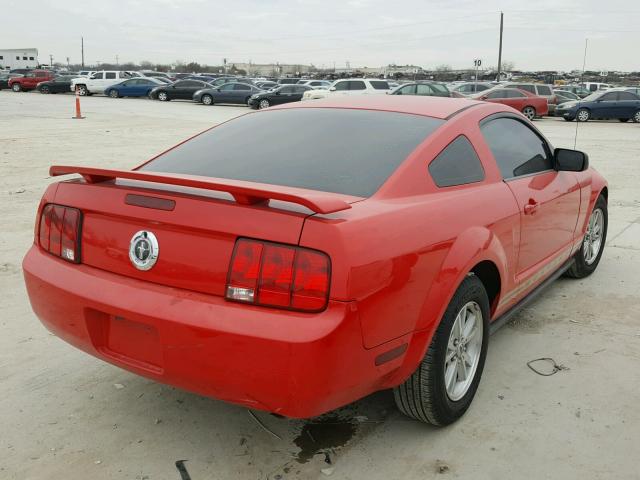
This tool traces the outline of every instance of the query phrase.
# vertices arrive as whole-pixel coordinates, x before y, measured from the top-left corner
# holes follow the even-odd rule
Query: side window
[[[505,90],[498,90],[491,92],[487,95],[486,99],[496,99],[507,98],[507,94]]]
[[[473,183],[482,181],[485,177],[484,170],[482,164],[469,140],[465,136],[460,135],[452,142],[430,163],[428,168],[431,176],[438,187],[445,187]]]
[[[416,93],[416,85],[408,85],[403,87],[397,92],[403,95],[415,95]]]
[[[515,87],[533,94],[536,94],[536,90],[534,85],[517,85],[519,86],[515,86]]]
[[[389,86],[387,82],[385,81],[370,81],[371,84],[374,89],[381,90],[388,90],[389,88]]]
[[[103,79],[103,73],[102,72],[94,74],[91,78],[94,79]]]
[[[611,92],[605,94],[600,97],[600,100],[605,101],[616,101],[616,94],[615,92]]]
[[[221,91],[232,91],[234,88],[235,84],[233,83],[229,83],[222,85],[220,88]]]
[[[513,89],[508,91],[508,98],[522,98],[526,96],[525,94],[515,89]]]
[[[552,95],[552,91],[551,91],[550,87],[549,87],[545,85],[538,85],[537,87],[537,91],[538,95],[547,96]]]
[[[239,91],[247,91],[251,90],[251,87],[248,85],[239,83],[235,83],[237,84],[234,84],[234,90]]]
[[[433,93],[435,93],[431,87],[431,86],[424,84],[418,84],[416,87],[416,91],[417,95],[430,96],[435,94]]]
[[[623,101],[633,100],[637,100],[636,96],[629,92],[624,91],[620,91],[619,93],[618,91],[618,100]]]
[[[36,72],[35,75],[37,77],[45,77],[47,76],[46,72]]]
[[[105,79],[116,79],[116,72],[106,72],[105,75]]]
[[[365,90],[366,86],[364,82],[362,81],[350,81],[349,84],[349,90]]]
[[[280,91],[281,94],[289,94],[293,93],[293,89],[294,90],[292,86],[286,85],[281,88]]]
[[[546,143],[530,128],[520,121],[510,118],[498,118],[481,125],[481,131],[495,159],[504,179],[545,171],[552,168],[552,163]]]
[[[349,83],[351,82],[345,81],[341,82],[338,82],[335,86],[335,90],[338,91],[344,91],[349,89]]]

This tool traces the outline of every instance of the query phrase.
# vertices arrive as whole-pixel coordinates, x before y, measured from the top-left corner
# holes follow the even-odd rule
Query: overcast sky
[[[80,62],[80,36],[84,35],[86,63],[121,61],[173,63],[177,60],[219,65],[225,57],[234,62],[313,64],[320,67],[345,66],[379,66],[391,63],[420,65],[429,69],[444,63],[454,68],[472,67],[474,58],[481,58],[485,66],[497,65],[499,11],[503,9],[505,16],[503,59],[514,62],[517,69],[578,69],[582,67],[585,39],[589,38],[587,70],[640,70],[640,2],[629,0],[513,0],[503,3],[493,0],[404,0],[400,1],[362,0],[111,0],[53,1],[39,0],[17,1],[3,2],[0,48],[38,48],[41,63],[48,63],[49,53],[59,62]]]

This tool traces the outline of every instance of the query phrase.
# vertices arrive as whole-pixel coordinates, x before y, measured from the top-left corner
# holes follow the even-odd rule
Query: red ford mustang
[[[205,131],[131,171],[62,166],[51,167],[51,175],[81,175],[49,186],[39,206],[34,242],[23,262],[26,285],[34,312],[53,333],[86,352],[135,373],[208,396],[293,417],[309,417],[331,410],[381,389],[394,388],[397,405],[406,415],[438,425],[450,424],[467,410],[480,380],[490,334],[560,273],[582,278],[596,269],[606,241],[608,186],[582,152],[554,148],[523,115],[501,104],[435,97],[365,96],[292,104],[248,114]]]

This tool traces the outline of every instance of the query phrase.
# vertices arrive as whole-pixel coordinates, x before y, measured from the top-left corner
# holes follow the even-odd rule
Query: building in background
[[[27,48],[23,49],[0,49],[0,70],[7,70],[19,68],[35,68],[39,65],[38,58],[38,50],[35,48]]]
[[[298,76],[308,74],[314,67],[310,65],[292,64],[278,64],[280,63],[270,64],[240,63],[227,63],[230,68],[245,71],[250,76]]]

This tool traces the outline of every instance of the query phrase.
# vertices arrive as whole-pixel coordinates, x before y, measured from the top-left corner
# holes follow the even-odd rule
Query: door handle
[[[539,203],[532,199],[530,199],[528,205],[527,203],[524,207],[524,211],[525,215],[533,215],[537,210],[539,206]]]

